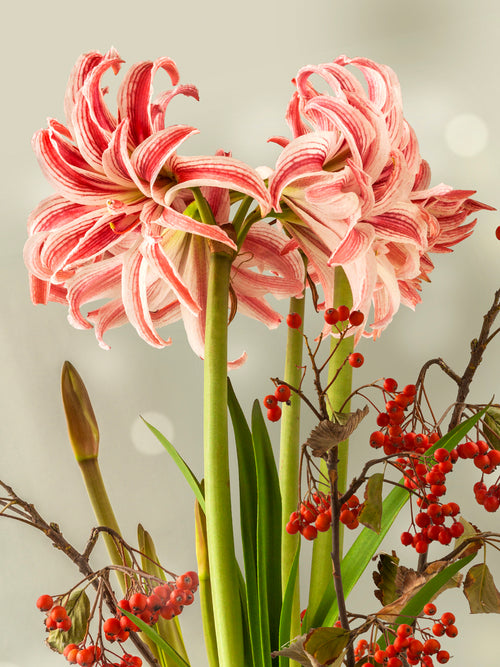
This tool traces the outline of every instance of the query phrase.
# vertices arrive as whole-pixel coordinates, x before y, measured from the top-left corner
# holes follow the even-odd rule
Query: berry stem
[[[299,538],[299,534],[291,535],[286,531],[286,525],[292,512],[297,509],[298,499],[298,477],[300,450],[300,416],[301,398],[293,391],[290,398],[290,403],[283,412],[281,424],[280,447],[279,479],[282,503],[282,535],[281,564],[282,590],[284,595]],[[284,376],[285,383],[298,387],[301,381],[302,373],[303,338],[302,326],[298,329],[288,329]],[[300,613],[299,578],[297,577],[294,592],[291,620],[290,637],[294,637],[300,634]],[[299,314],[303,323],[304,317],[305,299],[292,298],[290,302],[290,312],[294,312]],[[298,664],[291,661],[291,665]]]
[[[314,541],[309,594],[308,613],[314,614],[320,603],[324,592],[332,576],[331,545],[331,536],[329,530],[319,534]],[[346,412],[350,409],[350,402],[345,405],[345,399],[351,394],[352,386],[352,367],[348,364],[344,364],[343,368],[329,388],[327,396],[329,411],[339,411],[341,405]],[[353,350],[353,337],[350,336],[339,341],[332,336],[331,343],[332,354],[329,364],[329,384],[344,361]],[[342,267],[336,267],[334,299],[334,307],[344,304],[351,308],[352,302],[352,297],[349,283]],[[346,491],[348,447],[348,439],[338,445],[337,486],[341,494]],[[343,526],[339,525],[339,557],[342,558],[343,540]],[[321,469],[322,473],[327,476],[326,464],[322,460]]]
[[[340,621],[343,629],[350,631],[344,594],[341,570],[341,560],[340,529],[341,525],[340,518],[340,510],[341,506],[339,496],[337,467],[338,469],[338,447],[334,447],[328,454],[327,464],[328,476],[330,483],[330,489],[332,520],[332,544],[331,558],[333,573],[333,578],[336,595]],[[347,667],[354,667],[354,652],[352,643],[350,643],[346,656],[346,663]]]
[[[205,343],[204,386],[204,452],[207,541],[215,625],[220,667],[231,667],[244,664],[242,619],[240,602],[238,594],[238,577],[234,546],[231,506],[228,447],[227,382],[227,326],[231,257],[224,252],[213,252],[210,257],[207,293],[207,309]]]

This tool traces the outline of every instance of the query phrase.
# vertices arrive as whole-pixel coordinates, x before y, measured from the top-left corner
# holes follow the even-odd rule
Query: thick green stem
[[[301,398],[292,392],[290,403],[283,411],[281,427],[279,477],[282,506],[282,541],[281,558],[282,590],[284,594],[297,547],[299,535],[289,535],[285,528],[291,513],[297,509],[298,499],[298,476],[300,452],[300,416]],[[284,378],[285,382],[295,387],[299,386],[302,374],[302,361],[303,345],[302,328],[294,329],[289,326],[288,330]],[[300,634],[300,600],[299,577],[297,577],[294,592],[291,621],[290,636],[292,638]],[[292,298],[290,302],[290,312],[298,313],[304,319],[305,298]],[[293,666],[299,663],[291,662]]]
[[[78,462],[85,484],[89,498],[93,508],[98,524],[112,529],[121,535],[121,532],[109,499],[100,470],[97,457],[83,460]],[[105,533],[104,538],[107,549],[112,563],[116,565],[124,565],[122,554],[112,537]],[[123,591],[126,591],[126,580],[124,576],[120,571],[116,573]]]
[[[229,285],[231,258],[223,253],[212,253],[209,269],[205,342],[204,419],[204,443],[206,522],[210,576],[219,661],[221,667],[231,667],[244,664],[242,619],[240,601],[237,592],[238,575],[234,547],[231,506],[228,449],[227,383],[227,328]]]
[[[332,573],[331,546],[332,542],[331,531],[320,533],[314,542],[308,608],[313,613],[318,607],[327,584],[331,581]],[[327,393],[329,411],[338,411],[351,392],[352,382],[352,368],[349,364],[345,364]],[[352,297],[349,283],[342,268],[337,266],[335,277],[334,306],[345,305],[352,307]],[[345,359],[353,351],[353,336],[343,339],[329,362],[328,379],[328,384]],[[348,456],[348,440],[340,444],[338,448],[337,481],[338,490],[343,493],[346,487]],[[343,547],[343,528],[342,524],[339,528],[339,546],[341,559]],[[326,466],[322,461],[321,470],[327,480],[328,474]],[[337,339],[332,339],[331,350],[338,343]],[[350,404],[345,406],[344,411],[349,411]]]
[[[206,529],[206,521],[205,516],[198,502],[199,501],[195,501],[196,552],[197,556],[200,599],[200,605],[207,656],[208,662],[210,667],[219,667],[215,626],[212,599],[212,591],[211,587],[207,546]]]

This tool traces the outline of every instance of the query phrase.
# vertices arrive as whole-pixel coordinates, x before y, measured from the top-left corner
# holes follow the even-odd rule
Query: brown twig
[[[92,535],[83,553],[75,549],[63,536],[57,524],[53,523],[47,523],[38,512],[33,505],[20,498],[9,485],[0,480],[0,484],[7,492],[10,498],[0,498],[0,505],[3,509],[0,516],[19,520],[35,528],[45,534],[50,540],[55,548],[63,552],[77,566],[79,570],[89,581],[97,592],[101,580],[96,577],[97,573],[89,566],[88,557],[94,546],[94,536]],[[160,667],[159,663],[150,650],[139,637],[137,633],[131,632],[130,637],[136,648],[150,667]],[[112,591],[108,583],[102,590],[104,601],[112,614],[116,614],[116,605]],[[23,518],[9,514],[17,510],[16,514],[21,514]],[[102,530],[111,530],[100,527],[97,531]],[[19,507],[14,508],[13,503]]]

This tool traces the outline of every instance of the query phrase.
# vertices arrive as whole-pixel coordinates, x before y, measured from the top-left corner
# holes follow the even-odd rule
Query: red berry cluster
[[[306,540],[313,540],[317,537],[318,531],[323,532],[329,529],[332,519],[330,501],[330,497],[323,494],[314,493],[311,500],[305,500],[301,503],[300,510],[292,513],[286,527],[286,531],[292,535],[299,532]]]
[[[49,595],[42,595],[37,599],[36,604],[37,608],[41,611],[47,612],[45,623],[46,631],[60,630],[64,632],[69,630],[72,626],[72,622],[65,607],[61,604],[55,605],[53,598]]]
[[[387,644],[386,648],[382,649],[377,643],[369,643],[366,639],[361,639],[355,648],[355,654],[356,664],[360,667],[373,667],[373,664],[379,664],[388,667],[401,667],[405,664],[412,665],[419,665],[423,667],[434,667],[433,655],[438,664],[445,664],[451,659],[448,651],[441,649],[441,644],[435,637],[445,635],[452,637],[457,636],[458,632],[454,624],[455,618],[451,612],[447,612],[442,615],[440,620],[435,622],[431,630],[420,630],[422,640],[415,637],[414,630],[409,624],[399,624],[392,642]],[[424,613],[431,616],[436,613],[436,606],[430,603],[424,606]]]
[[[359,525],[358,517],[365,504],[361,503],[356,495],[352,495],[347,502],[342,504],[340,511],[339,519],[347,528],[352,530],[356,529]]]
[[[111,643],[117,642],[121,644],[129,638],[130,632],[140,632],[139,627],[120,610],[123,610],[133,614],[149,625],[155,624],[161,617],[169,620],[180,614],[185,606],[192,604],[199,582],[196,571],[188,571],[174,581],[158,585],[148,592],[136,591],[117,603],[118,610],[116,616],[106,619],[102,625],[105,638]],[[119,658],[120,662],[110,662],[104,655],[111,652],[96,644],[86,645],[87,635],[79,645],[70,643],[65,646],[63,655],[70,664],[76,664],[82,667],[142,667],[142,658],[124,652]],[[58,629],[67,630],[71,625],[71,621],[64,606],[54,604],[53,597],[43,594],[35,603],[40,610],[48,612],[46,626],[48,630]],[[70,623],[66,626],[60,625],[66,620]]]
[[[326,323],[339,329],[347,325],[348,328],[359,326],[364,322],[364,314],[360,311],[356,310],[352,311],[345,305],[342,305],[337,308],[328,308],[324,313],[324,319]]]
[[[494,512],[500,507],[500,485],[498,482],[492,485],[488,488],[483,481],[478,481],[473,488],[475,496],[477,502],[484,507],[487,512]]]
[[[318,532],[323,532],[328,530],[331,524],[332,519],[331,504],[331,497],[323,494],[314,493],[311,500],[305,500],[301,503],[299,511],[292,512],[289,521],[286,526],[287,532],[292,535],[299,532],[305,539],[314,540],[317,536]],[[356,529],[359,525],[358,516],[363,506],[360,502],[357,496],[353,495],[348,501],[342,505],[339,519],[348,529]]]
[[[281,384],[276,387],[274,394],[269,394],[263,399],[263,403],[267,410],[267,417],[270,421],[274,422],[279,420],[282,413],[282,409],[279,403],[288,403],[290,398],[291,393],[290,386],[283,384]]]

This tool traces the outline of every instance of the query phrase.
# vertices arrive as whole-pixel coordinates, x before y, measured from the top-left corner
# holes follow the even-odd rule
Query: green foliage
[[[78,589],[72,591],[69,596],[64,597],[61,604],[65,607],[72,622],[72,626],[68,631],[56,630],[50,631],[46,640],[47,645],[53,650],[62,653],[66,645],[73,643],[78,644],[85,637],[90,614],[90,601],[84,589]]]
[[[468,572],[464,584],[464,591],[469,603],[471,613],[500,613],[500,594],[496,587],[490,571],[486,564],[482,563],[474,566]]]
[[[350,633],[342,628],[326,627],[322,627],[311,630],[304,642],[304,648],[310,654],[322,665],[333,665],[341,656],[349,641]]]
[[[365,504],[359,516],[359,521],[368,528],[378,534],[381,529],[382,507],[382,492],[384,477],[384,473],[376,473],[370,477],[367,483],[365,491]]]
[[[298,574],[300,549],[300,540],[297,544],[297,548],[284,593],[280,619],[279,634],[279,645],[281,646],[287,643],[290,639],[290,634],[292,615],[294,589]],[[289,658],[284,656],[280,656],[279,663],[279,667],[288,667],[289,663]]]
[[[145,424],[156,437],[166,450],[174,461],[185,478],[195,495],[203,511],[205,511],[205,501],[201,486],[194,474],[190,468],[174,447],[160,431],[143,419]]]
[[[120,608],[121,612],[135,623],[156,646],[164,651],[164,652],[171,660],[173,664],[179,667],[189,667],[189,663],[173,648],[151,627],[139,618],[136,616]]]

